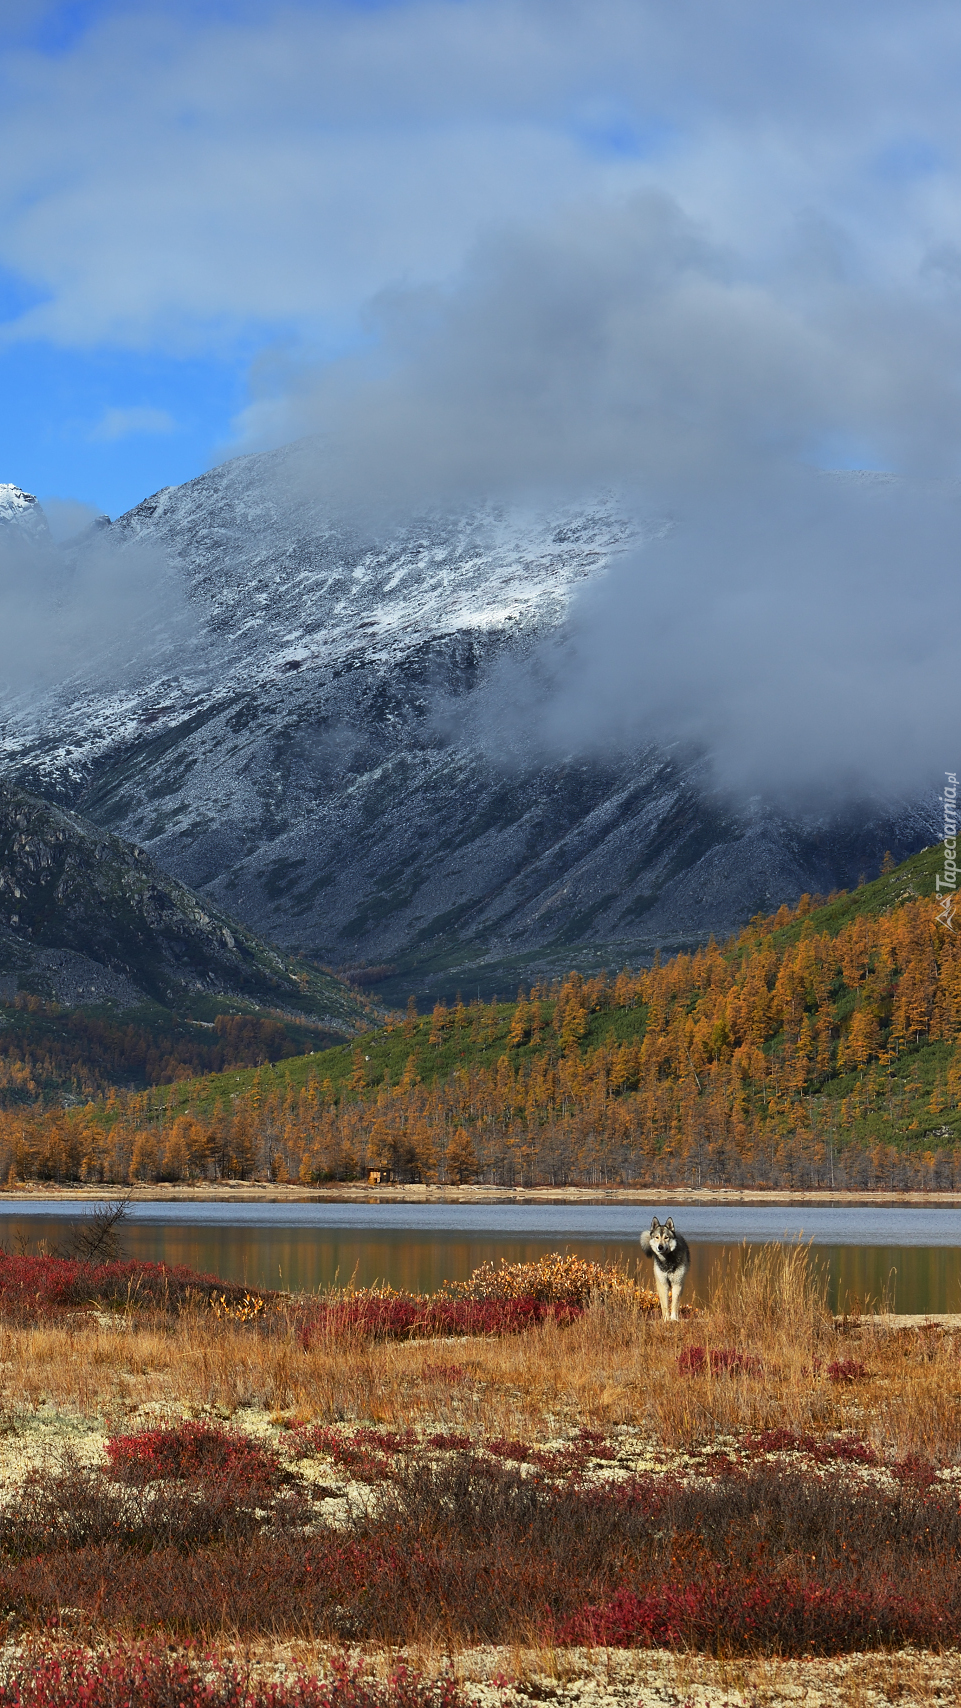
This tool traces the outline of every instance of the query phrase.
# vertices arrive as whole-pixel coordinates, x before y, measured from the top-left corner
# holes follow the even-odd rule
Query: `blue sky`
[[[116,515],[159,486],[188,479],[221,458],[340,422],[344,393],[377,395],[380,405],[346,413],[354,431],[375,431],[384,406],[370,375],[422,360],[421,321],[468,329],[489,350],[492,316],[510,320],[505,280],[530,233],[539,257],[560,255],[558,232],[598,231],[587,291],[616,303],[599,274],[627,267],[633,236],[609,236],[623,211],[654,195],[677,209],[704,254],[698,292],[725,282],[724,341],[736,298],[753,294],[766,332],[765,372],[781,372],[792,419],[779,423],[770,397],[751,433],[785,438],[800,457],[881,467],[957,466],[955,311],[961,278],[961,16],[956,4],[878,0],[528,0],[389,0],[383,4],[35,4],[1,5],[0,114],[0,478]],[[578,410],[599,391],[578,357]],[[672,290],[690,309],[690,272],[681,260]],[[582,466],[603,474],[602,433]],[[449,358],[444,385],[464,369],[461,355]],[[565,331],[545,361],[564,363]],[[818,374],[813,402],[797,375]]]

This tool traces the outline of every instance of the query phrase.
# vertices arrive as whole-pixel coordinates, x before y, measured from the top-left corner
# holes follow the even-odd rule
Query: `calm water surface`
[[[411,1291],[435,1291],[444,1279],[459,1280],[487,1260],[527,1261],[559,1248],[602,1263],[635,1263],[638,1232],[650,1224],[651,1208],[610,1204],[411,1204],[331,1201],[305,1204],[137,1203],[123,1235],[129,1257],[179,1264],[250,1284],[313,1290],[353,1281],[362,1286],[381,1279]],[[653,1207],[662,1220],[671,1213],[693,1245],[693,1290],[703,1300],[720,1265],[739,1261],[743,1243],[811,1241],[811,1261],[826,1270],[833,1307],[885,1297],[900,1312],[961,1311],[961,1209],[839,1206],[673,1206],[661,1202]],[[94,1206],[4,1198],[0,1222],[0,1241],[8,1250],[54,1248],[64,1237],[64,1223]],[[642,1277],[650,1267],[641,1259]]]

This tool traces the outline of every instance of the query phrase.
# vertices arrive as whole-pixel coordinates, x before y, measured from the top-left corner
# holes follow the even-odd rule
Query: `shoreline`
[[[109,1184],[53,1184],[19,1181],[0,1190],[0,1202],[25,1198],[63,1202],[111,1199],[128,1196],[131,1202],[173,1202],[321,1203],[325,1202],[522,1203],[642,1204],[652,1206],[685,1204],[732,1205],[784,1205],[961,1207],[961,1191],[846,1191],[668,1187],[645,1189],[572,1187],[503,1188],[483,1186],[411,1185],[378,1185],[339,1183],[314,1188],[291,1184],[223,1181],[207,1183],[142,1185],[131,1189]]]

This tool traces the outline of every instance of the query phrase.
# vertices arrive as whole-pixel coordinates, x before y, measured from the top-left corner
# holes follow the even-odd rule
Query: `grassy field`
[[[725,1281],[724,1291],[680,1325],[662,1325],[647,1291],[590,1303],[571,1321],[545,1320],[525,1333],[451,1339],[446,1331],[442,1358],[430,1330],[397,1340],[364,1323],[303,1333],[301,1304],[285,1295],[254,1294],[208,1282],[209,1298],[192,1293],[186,1304],[161,1310],[135,1288],[126,1307],[126,1283],[110,1300],[45,1312],[35,1322],[12,1320],[30,1314],[29,1302],[8,1305],[0,1345],[0,1397],[6,1421],[0,1461],[48,1411],[113,1427],[132,1416],[211,1414],[257,1420],[257,1429],[284,1431],[293,1421],[420,1430],[467,1430],[472,1437],[511,1436],[539,1443],[582,1428],[627,1428],[675,1450],[701,1450],[742,1431],[786,1430],[820,1435],[853,1430],[885,1459],[919,1457],[943,1467],[961,1460],[961,1375],[953,1333],[897,1329],[896,1319],[834,1321],[813,1283],[803,1249],[762,1248]],[[711,1348],[734,1355],[734,1373],[710,1357]],[[847,1361],[859,1367],[838,1377],[828,1367]],[[705,1367],[690,1353],[707,1347]]]
[[[802,1656],[829,1701],[841,1677],[868,1678],[870,1653],[902,1656],[900,1694],[923,1701],[932,1679],[949,1680],[961,1631],[961,1410],[956,1339],[940,1325],[907,1330],[885,1321],[831,1318],[800,1250],[760,1249],[705,1307],[668,1326],[629,1276],[589,1272],[570,1258],[510,1275],[489,1272],[455,1295],[417,1303],[414,1318],[396,1293],[299,1299],[121,1266],[58,1268],[54,1260],[0,1259],[0,1592],[10,1655],[74,1653],[69,1665],[133,1666],[129,1645],[146,1644],[148,1679],[139,1695],[91,1694],[89,1702],[192,1703],[190,1678],[170,1673],[171,1655],[196,1672],[199,1655],[219,1655],[225,1703],[229,1668],[241,1653],[259,1705],[270,1677],[344,1657],[343,1708],[367,1703],[349,1667],[365,1656],[374,1697],[429,1702],[524,1700],[523,1679],[562,1697],[604,1676],[610,1702],[660,1700],[686,1676],[691,1700],[771,1700]],[[420,1681],[383,1684],[400,1654],[416,1662]],[[313,1702],[287,1680],[275,1705]],[[503,1314],[525,1300],[541,1314]],[[727,1697],[703,1696],[711,1679]]]

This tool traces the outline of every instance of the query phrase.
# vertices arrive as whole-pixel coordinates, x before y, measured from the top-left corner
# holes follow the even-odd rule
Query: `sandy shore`
[[[662,1204],[876,1206],[961,1207],[961,1192],[899,1192],[807,1191],[671,1188],[506,1188],[482,1186],[403,1185],[370,1187],[365,1184],[336,1183],[322,1187],[238,1181],[197,1184],[164,1184],[136,1186],[131,1194],[132,1201],[174,1202],[321,1203],[325,1202],[518,1203],[636,1204],[656,1207]],[[0,1191],[0,1198],[31,1198],[62,1202],[119,1197],[126,1189],[113,1185],[65,1185],[19,1182]]]

